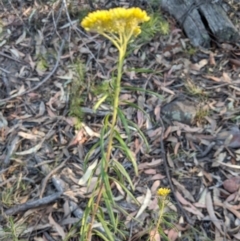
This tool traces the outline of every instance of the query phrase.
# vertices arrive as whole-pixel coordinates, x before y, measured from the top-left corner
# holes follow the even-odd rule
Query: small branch
[[[46,187],[47,183],[51,176],[63,167],[64,167],[66,163],[69,159],[68,157],[64,162],[63,162],[56,168],[49,172],[47,176],[43,179],[42,183],[42,187],[40,191],[40,194],[39,195],[41,199],[42,197]]]
[[[23,204],[17,205],[5,211],[5,214],[11,216],[9,215],[14,215],[20,213],[18,212],[23,212],[29,210],[29,209],[38,208],[40,206],[46,205],[53,202],[57,199],[62,195],[62,192],[57,192],[57,193],[50,195],[41,199],[36,200],[27,202]]]
[[[55,64],[51,72],[38,84],[34,87],[21,93],[16,94],[10,97],[3,99],[0,100],[0,104],[3,103],[4,103],[17,97],[19,97],[29,93],[36,90],[37,89],[41,86],[54,74],[58,67],[62,53],[63,48],[65,44],[65,40],[63,39],[60,47],[58,53],[57,59]]]

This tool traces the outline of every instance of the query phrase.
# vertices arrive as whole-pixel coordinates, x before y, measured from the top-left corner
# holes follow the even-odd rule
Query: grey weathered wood
[[[162,8],[173,16],[175,17],[175,18],[179,23],[181,25],[187,36],[191,41],[191,43],[195,46],[200,46],[209,47],[210,45],[210,38],[206,29],[196,8],[191,11],[191,7],[194,2],[192,1],[194,0],[161,0],[160,3]]]
[[[204,4],[200,5],[199,9],[200,13],[204,16],[207,21],[208,26],[215,38],[220,42],[226,42],[224,41],[230,42],[234,42],[238,41],[240,36],[239,35],[238,31],[232,23],[221,6],[220,4],[216,3],[214,4]]]
[[[179,23],[194,46],[210,47],[211,37],[214,36],[217,41],[222,42],[226,41],[230,42],[239,40],[239,35],[237,30],[231,22],[222,8],[218,3],[213,3],[209,0],[161,0],[160,3],[161,7],[175,18]],[[205,21],[202,20],[205,19]]]

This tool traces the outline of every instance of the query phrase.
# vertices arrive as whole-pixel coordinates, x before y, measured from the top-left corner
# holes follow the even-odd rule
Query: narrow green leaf
[[[105,94],[102,98],[101,97],[95,105],[94,104],[93,110],[96,111],[99,107],[106,99],[108,96],[108,94]]]
[[[135,91],[139,91],[150,94],[151,95],[155,96],[161,99],[162,100],[163,100],[163,96],[153,91],[137,87],[129,86],[122,86],[123,89],[126,89]]]
[[[119,184],[122,188],[129,196],[139,207],[140,205],[140,204],[130,191],[125,187],[125,185],[120,182],[118,182],[120,181],[112,177],[110,177],[110,179]]]
[[[128,142],[131,135],[130,134],[130,130],[128,124],[128,122],[123,112],[118,108],[118,114],[121,121],[123,125],[125,130],[128,137]]]
[[[155,71],[151,69],[145,68],[129,68],[131,69],[127,69],[127,71],[130,71],[128,72],[133,71],[136,73],[156,73],[154,74],[158,73],[162,73],[159,71]]]
[[[97,149],[100,147],[100,141],[99,141],[93,145],[86,155],[84,159],[84,163],[83,168],[85,172],[87,168],[87,163],[90,159],[92,155],[96,150]]]
[[[129,175],[128,174],[125,169],[118,161],[114,160],[113,159],[113,163],[116,167],[121,173],[128,181],[128,182],[130,185],[132,189],[133,190],[134,190],[134,186]]]
[[[109,200],[108,196],[104,191],[103,193],[103,197],[106,207],[108,211],[108,214],[110,218],[111,223],[114,229],[114,233],[115,231],[116,233],[117,225],[114,214],[113,210],[112,206],[113,208],[113,203]]]
[[[106,241],[109,241],[108,237],[105,237],[103,233],[99,232],[98,230],[94,230],[94,231],[97,235],[97,236]]]
[[[86,240],[86,236],[88,229],[89,223],[89,219],[92,208],[93,210],[94,196],[92,196],[89,200],[87,204],[87,207],[85,209],[82,220],[81,225],[81,227],[80,231],[81,237],[80,241],[84,241]]]
[[[125,101],[123,102],[130,106],[138,110],[139,110],[144,113],[145,117],[146,115],[149,120],[149,115],[145,110],[141,108],[136,104],[128,101]]]
[[[120,147],[124,152],[132,163],[134,168],[135,174],[137,177],[138,175],[138,169],[136,160],[131,151],[127,146],[123,139],[121,137],[118,132],[115,131],[115,137],[118,141],[120,145]]]
[[[99,208],[99,212],[97,213],[97,217],[100,222],[102,225],[105,232],[107,236],[109,241],[113,241],[115,240],[112,234],[112,233],[108,227],[108,225],[104,217],[104,215],[102,211],[101,212],[101,208]]]
[[[150,148],[149,144],[144,134],[140,129],[138,126],[139,125],[137,125],[133,122],[129,120],[128,121],[137,131],[137,132],[140,136],[144,142],[146,146],[147,150],[148,153],[150,149]],[[130,128],[131,130],[131,127]]]

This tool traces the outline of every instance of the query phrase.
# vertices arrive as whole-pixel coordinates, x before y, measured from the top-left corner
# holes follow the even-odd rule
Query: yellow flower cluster
[[[100,10],[90,13],[82,20],[81,25],[85,30],[100,33],[110,33],[128,36],[132,35],[137,36],[141,31],[139,24],[149,20],[150,18],[147,13],[139,8],[131,8],[127,9],[118,7],[120,8],[115,8],[108,10]]]
[[[166,188],[159,188],[157,192],[158,195],[164,197],[168,196],[171,191],[170,189]]]

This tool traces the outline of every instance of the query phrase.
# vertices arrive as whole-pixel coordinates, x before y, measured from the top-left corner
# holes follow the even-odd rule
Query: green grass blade
[[[121,187],[129,196],[138,206],[140,206],[139,202],[137,200],[130,191],[126,188],[124,184],[123,184],[113,177],[110,177],[110,179],[119,184]]]
[[[104,217],[105,216],[101,209],[102,208],[99,208],[99,212],[97,213],[97,217],[100,222],[102,225],[105,232],[107,236],[109,241],[113,241],[115,240],[112,234],[112,232],[108,227],[108,225]]]
[[[100,145],[100,141],[96,142],[98,143],[95,143],[87,153],[84,159],[83,164],[83,170],[86,171],[87,167],[87,163],[90,159],[93,154]]]
[[[160,73],[161,75],[162,71],[156,71],[151,69],[145,68],[131,68],[129,69],[125,70],[129,72],[134,71],[136,73],[151,73],[155,74]]]
[[[132,182],[130,177],[123,166],[117,161],[115,160],[113,160],[113,165],[115,165],[115,166],[120,172],[124,177],[125,175],[125,177],[130,185],[132,189],[133,190],[134,190],[134,186]]]
[[[137,132],[140,136],[144,142],[146,146],[147,150],[148,153],[150,149],[150,148],[149,144],[144,134],[140,129],[138,126],[139,125],[137,125],[133,122],[129,120],[128,119],[129,124],[133,126],[137,131]],[[130,128],[131,130],[131,127]]]
[[[136,160],[133,154],[129,148],[128,148],[126,144],[117,131],[115,131],[115,137],[118,141],[120,145],[120,147],[124,153],[125,153],[128,158],[132,163],[134,168],[135,174],[137,177],[138,175],[138,169]]]
[[[127,101],[122,101],[125,103],[129,106],[130,106],[141,111],[142,112],[149,118],[149,114],[143,109],[138,106],[137,104]]]
[[[151,95],[155,96],[161,99],[162,100],[163,100],[163,96],[159,94],[154,92],[154,91],[149,90],[137,87],[129,86],[122,86],[122,89],[130,90],[134,91],[138,91],[150,94]]]
[[[97,235],[99,237],[105,241],[109,241],[108,237],[105,237],[104,234],[103,234],[97,230],[94,230],[94,231]]]
[[[102,98],[101,97],[95,105],[94,104],[93,110],[96,111],[103,102],[107,99],[108,95],[109,94],[105,94]]]
[[[125,130],[128,137],[128,140],[126,141],[129,141],[130,135],[130,130],[128,124],[128,122],[123,112],[118,108],[118,115],[123,125]]]
[[[114,232],[116,232],[117,228],[117,224],[115,218],[113,210],[113,201],[112,203],[110,199],[109,201],[108,195],[104,192],[103,193],[103,197],[106,207],[108,211],[108,215],[109,215],[112,226],[113,226]]]
[[[86,208],[85,209],[82,220],[81,224],[80,235],[81,236],[80,241],[84,241],[86,240],[86,236],[88,229],[89,223],[89,219],[91,211],[93,207],[94,200],[94,196],[92,196],[89,200]]]

